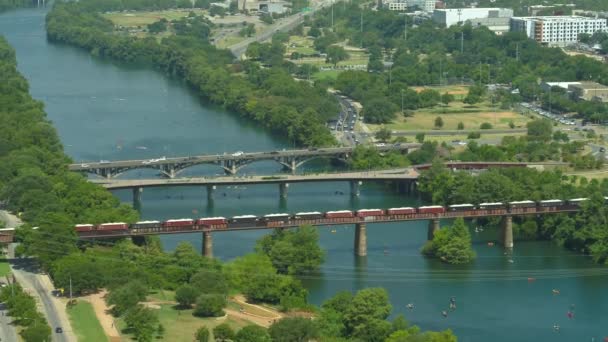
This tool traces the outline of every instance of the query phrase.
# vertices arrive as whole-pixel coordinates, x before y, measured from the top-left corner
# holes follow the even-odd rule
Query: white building
[[[437,23],[446,27],[473,20],[482,19],[486,19],[511,18],[513,15],[513,10],[505,8],[456,8],[454,9],[436,9],[433,13],[433,20]]]
[[[421,10],[427,12],[432,12],[435,8],[435,0],[384,0],[382,4],[386,8],[390,10],[397,11],[406,11],[415,7],[417,7]]]
[[[607,20],[577,16],[540,16],[536,17],[513,17],[510,22],[510,30],[524,32],[528,38],[533,39],[542,44],[551,45],[565,45],[578,41],[578,35],[582,33],[592,34],[598,31],[607,31]]]

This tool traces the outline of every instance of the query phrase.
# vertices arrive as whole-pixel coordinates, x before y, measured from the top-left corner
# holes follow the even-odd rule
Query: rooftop
[[[581,16],[531,16],[529,17],[514,17],[513,19],[535,20],[544,21],[562,21],[566,22],[568,21],[589,20],[596,20],[596,18],[585,17]]]
[[[575,83],[577,84],[572,84],[572,86],[583,89],[587,90],[600,89],[608,89],[608,86],[595,82],[587,81],[584,81],[580,82]]]

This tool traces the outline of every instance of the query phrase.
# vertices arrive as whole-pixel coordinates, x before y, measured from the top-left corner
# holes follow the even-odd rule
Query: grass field
[[[199,318],[192,315],[192,310],[176,310],[171,304],[162,304],[157,311],[160,323],[164,326],[165,330],[164,337],[158,341],[192,341],[196,330],[205,325],[211,331],[216,326],[222,323],[227,322],[235,331],[251,323],[247,321],[235,318]],[[119,319],[118,325],[122,330],[125,326],[124,320]],[[127,333],[122,336],[129,336]]]
[[[112,21],[116,25],[131,27],[144,26],[155,22],[163,18],[170,20],[178,19],[187,16],[192,11],[199,15],[207,12],[198,9],[187,9],[183,10],[150,11],[126,12],[115,12],[102,14],[104,17]]]
[[[472,106],[465,105],[461,102],[452,102],[448,107],[438,106],[431,108],[425,108],[415,111],[412,117],[404,117],[399,114],[393,123],[384,125],[386,127],[392,130],[433,130],[435,120],[438,116],[442,118],[444,123],[442,129],[447,130],[456,130],[458,127],[458,123],[462,122],[466,130],[480,129],[480,125],[487,122],[491,124],[493,129],[510,129],[509,123],[513,122],[517,128],[523,128],[529,120],[529,118],[512,111],[504,111],[495,107],[493,109],[489,103],[483,103]],[[367,125],[373,130],[380,129],[379,125]]]
[[[10,273],[10,268],[8,263],[4,256],[0,256],[0,277],[4,277]]]
[[[322,70],[324,71],[320,71],[313,74],[312,77],[315,80],[335,80],[341,72],[344,72],[341,70]]]
[[[107,342],[108,340],[96,316],[91,304],[85,301],[78,301],[76,305],[67,310],[71,324],[75,334],[78,338],[79,341],[96,342]]]
[[[432,89],[437,91],[442,94],[448,93],[454,96],[456,100],[462,100],[468,93],[468,86],[464,85],[449,85],[445,86],[426,86],[412,87],[413,90],[420,92],[426,89]]]

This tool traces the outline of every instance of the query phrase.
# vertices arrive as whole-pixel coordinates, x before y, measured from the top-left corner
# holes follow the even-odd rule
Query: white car
[[[234,157],[239,157],[245,154],[243,153],[245,152],[240,151],[236,151],[238,152],[232,153],[233,158]]]

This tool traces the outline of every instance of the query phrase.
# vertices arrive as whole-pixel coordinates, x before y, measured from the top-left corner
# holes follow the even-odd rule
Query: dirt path
[[[121,342],[120,334],[114,324],[114,320],[112,316],[107,312],[109,308],[107,306],[104,299],[106,292],[105,290],[103,291],[84,298],[92,304],[95,313],[106,335],[111,342]]]

